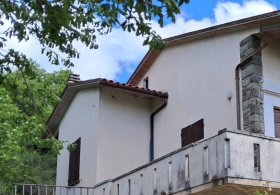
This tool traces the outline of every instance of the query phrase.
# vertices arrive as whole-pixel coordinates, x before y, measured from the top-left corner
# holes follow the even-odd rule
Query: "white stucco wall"
[[[278,40],[271,43],[262,51],[263,74],[264,76],[264,89],[279,93],[280,93],[280,46],[280,40]]]
[[[98,149],[97,156],[98,160],[97,165],[97,183],[105,180],[114,178],[120,175],[146,163],[149,161],[150,124],[151,104],[151,99],[140,97],[136,97],[132,94],[109,91],[103,88],[102,87],[100,95],[99,131],[98,136]]]
[[[59,127],[59,139],[64,141],[68,141],[58,157],[57,170],[57,175],[56,184],[66,186],[68,185],[69,152],[66,147],[67,145],[72,143],[81,137],[80,165],[80,183],[75,186],[94,186],[96,179],[96,171],[97,163],[96,165],[97,137],[98,118],[99,102],[99,89],[95,87],[95,89],[79,91],[73,100],[62,120]]]
[[[155,121],[155,157],[159,157],[165,154],[181,147],[181,129],[197,121],[204,117],[205,131],[205,138],[215,135],[217,131],[224,128],[237,129],[236,114],[235,81],[235,68],[240,61],[240,41],[252,34],[256,33],[259,29],[252,29],[218,36],[192,42],[174,47],[164,49],[138,85],[143,87],[143,79],[149,76],[149,85],[151,89],[166,91],[169,93],[168,103],[167,107],[156,116]],[[232,98],[230,102],[225,95],[232,92]]]
[[[262,51],[262,62],[263,66],[264,84],[263,84],[265,92],[264,97],[264,114],[265,130],[265,134],[269,136],[275,136],[274,117],[274,107],[280,107],[280,57],[279,53],[280,49],[280,40],[277,40],[270,44]]]
[[[264,119],[265,131],[265,135],[273,137],[275,137],[275,132],[274,115],[274,107],[276,107],[280,108],[280,95],[277,96],[272,94],[266,93],[264,95]]]

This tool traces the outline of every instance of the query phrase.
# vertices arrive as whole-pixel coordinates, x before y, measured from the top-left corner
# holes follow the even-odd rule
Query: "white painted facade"
[[[169,95],[167,107],[156,116],[155,123],[155,157],[157,158],[181,147],[181,129],[203,118],[204,120],[204,126],[205,138],[215,135],[219,129],[227,128],[230,129],[237,129],[236,118],[235,68],[240,62],[240,41],[244,39],[249,35],[257,33],[260,29],[251,29],[194,41],[184,44],[164,49],[137,86],[142,86],[144,78],[149,77],[149,85],[151,89],[167,91]],[[232,94],[231,101],[226,97],[230,94]]]
[[[97,171],[97,183],[107,179],[114,178],[122,174],[149,162],[149,152],[150,130],[150,117],[152,101],[151,99],[140,97],[135,97],[131,94],[123,93],[116,93],[109,90],[105,90],[101,89],[100,98],[99,126],[98,133]]]
[[[279,53],[280,49],[280,40],[277,40],[272,43],[266,48],[263,50],[262,55],[263,70],[264,82],[263,86],[264,90],[264,115],[265,135],[275,137],[274,116],[274,107],[276,107],[280,108],[280,57]]]
[[[265,136],[255,137],[248,133],[230,132],[237,129],[237,108],[235,70],[240,61],[240,42],[250,35],[260,34],[260,28],[248,28],[234,31],[167,47],[159,55],[137,85],[142,88],[144,80],[148,78],[150,89],[169,93],[167,104],[154,118],[154,158],[160,160],[149,163],[151,131],[151,114],[164,103],[163,99],[117,89],[113,87],[96,86],[89,89],[82,89],[78,91],[59,125],[59,140],[66,140],[71,144],[81,136],[80,173],[80,183],[76,186],[95,186],[98,194],[111,194],[112,190],[115,194],[126,194],[132,191],[136,194],[142,190],[145,194],[149,194],[156,188],[168,191],[171,183],[173,189],[179,191],[186,188],[185,173],[186,155],[191,155],[191,168],[200,167],[198,172],[192,173],[190,185],[195,187],[211,182],[216,176],[220,178],[227,177],[235,178],[240,176],[252,179],[271,179],[278,182],[277,175],[268,176],[271,171],[269,166],[265,166],[267,156],[265,150],[269,150],[270,144],[274,152],[280,141],[266,136],[275,137],[274,118],[273,108],[280,107],[280,41],[275,41],[262,51],[264,102],[264,114]],[[181,130],[201,119],[204,119],[204,139],[195,147],[190,146],[183,151],[181,144]],[[58,159],[57,185],[67,185],[69,156],[69,152],[65,146]],[[261,154],[266,157],[261,158],[262,174],[254,172],[254,144],[261,144]],[[207,154],[208,178],[204,178],[205,155],[205,147],[209,148]],[[230,152],[232,156],[227,156],[225,143],[232,139]],[[228,129],[228,133],[217,134],[220,129]],[[273,163],[274,168],[280,159],[276,159]],[[225,166],[230,161],[232,165]],[[191,151],[194,147],[198,151]],[[125,174],[134,169],[130,174]],[[243,153],[239,154],[243,149]]]
[[[63,149],[58,157],[57,171],[57,185],[67,186],[69,163],[69,152],[67,149],[67,145],[72,143],[81,136],[80,169],[80,182],[75,186],[92,186],[107,179],[116,177],[130,170],[149,162],[150,123],[150,116],[154,99],[150,97],[141,96],[104,87],[96,87],[90,90],[81,90],[76,94],[74,99],[70,105],[59,126],[59,139],[66,142]]]
[[[99,118],[99,94],[100,92],[98,88],[93,88],[95,89],[81,91],[76,95],[64,116],[59,126],[59,140],[67,141],[64,145],[63,149],[58,157],[57,166],[57,175],[56,184],[66,186],[68,185],[69,154],[69,152],[67,149],[67,145],[72,143],[81,137],[80,170],[80,178],[81,182],[76,186],[92,186],[96,181],[96,171],[97,163],[96,159],[97,155],[97,137]]]

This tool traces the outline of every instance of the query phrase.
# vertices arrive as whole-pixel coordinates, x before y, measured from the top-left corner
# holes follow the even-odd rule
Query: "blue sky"
[[[185,6],[183,6],[185,7],[181,10],[187,13],[187,17],[189,18],[196,19],[201,19],[205,17],[209,17],[212,18],[214,17],[214,13],[213,10],[217,4],[219,1],[219,3],[228,2],[235,2],[241,4],[245,1],[243,0],[234,0],[230,1],[224,0],[191,0],[189,4]],[[279,8],[280,6],[280,1],[278,0],[268,0],[266,1],[273,5],[274,5]]]
[[[80,74],[82,80],[97,78],[104,78],[111,79],[122,82],[126,82],[145,54],[148,50],[148,48],[142,46],[143,38],[124,32],[119,28],[115,28],[111,33],[105,36],[98,36],[97,42],[99,45],[99,49],[95,50],[90,50],[81,44],[76,42],[76,47],[80,53],[80,58],[74,60],[75,65],[72,69],[75,74]],[[156,21],[151,21],[152,27],[164,38],[192,31],[240,19],[273,11],[280,8],[280,0],[190,0],[190,3],[184,6],[181,11],[181,14],[177,16],[175,24],[166,22],[163,28],[160,28]],[[48,71],[58,70],[62,68],[50,64],[45,56],[41,55],[41,51],[40,46],[34,38],[25,43],[19,43],[15,38],[8,41],[8,46],[16,48],[25,53],[29,57],[35,60],[42,67]]]

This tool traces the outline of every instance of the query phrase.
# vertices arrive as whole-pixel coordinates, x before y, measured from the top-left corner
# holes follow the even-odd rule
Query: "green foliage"
[[[270,181],[266,181],[265,185],[266,187],[266,189],[262,190],[257,190],[255,193],[255,195],[267,195],[271,194],[272,188],[270,186]]]
[[[188,0],[92,0],[30,0],[26,1],[10,0],[8,1],[1,1],[0,8],[0,27],[3,29],[0,35],[0,76],[0,83],[3,78],[3,73],[12,71],[11,64],[21,70],[25,68],[26,71],[30,65],[25,55],[11,48],[7,48],[5,45],[6,40],[14,37],[20,41],[28,41],[31,36],[36,38],[42,46],[41,52],[47,56],[52,64],[64,64],[66,67],[73,66],[71,59],[80,57],[78,52],[73,45],[74,41],[82,43],[91,49],[97,49],[96,36],[110,33],[113,27],[121,28],[125,31],[132,32],[137,36],[143,36],[146,38],[143,44],[158,49],[164,48],[164,44],[159,35],[151,28],[150,21],[153,19],[157,21],[162,28],[165,18],[174,22],[176,14],[180,13],[180,7],[190,1]],[[65,58],[61,58],[54,48],[67,55]]]
[[[45,183],[49,184],[53,184],[55,176],[56,156],[63,145],[52,136],[47,136],[45,133],[46,128],[44,124],[51,112],[55,104],[59,101],[59,97],[65,85],[69,71],[61,71],[52,73],[48,73],[40,69],[31,61],[31,64],[28,76],[19,70],[8,74],[0,87],[0,100],[1,104],[0,115],[0,178],[0,191],[10,187],[15,182]]]

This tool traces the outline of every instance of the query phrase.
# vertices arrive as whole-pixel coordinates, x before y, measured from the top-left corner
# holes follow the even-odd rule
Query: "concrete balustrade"
[[[265,181],[274,181],[270,184],[275,187],[279,187],[280,177],[280,167],[278,166],[280,162],[280,143],[279,139],[268,137],[261,135],[238,131],[221,130],[218,135],[192,144],[164,156],[148,164],[143,166],[112,180],[100,184],[95,186],[95,194],[102,194],[100,190],[105,188],[105,195],[118,195],[159,194],[163,193],[168,194],[192,193],[210,189],[225,184],[235,183],[240,184],[243,179],[245,185],[258,185],[263,186]],[[254,144],[258,144],[260,148],[259,159],[261,168],[259,172],[255,167],[254,163],[255,159]],[[250,182],[251,181],[259,181],[257,182]]]
[[[280,149],[280,140],[262,135],[248,133],[248,132],[222,130],[215,136],[192,144],[166,155],[136,169],[122,175],[114,179],[105,181],[90,188],[90,195],[137,195],[166,194],[186,194],[208,190],[222,187],[222,190],[233,189],[235,185],[243,185],[245,191],[247,186],[266,187],[268,180],[270,186],[276,190],[280,188]],[[77,189],[74,194],[80,195]],[[87,189],[82,189],[82,194]]]

